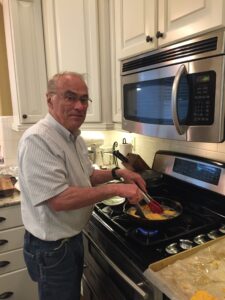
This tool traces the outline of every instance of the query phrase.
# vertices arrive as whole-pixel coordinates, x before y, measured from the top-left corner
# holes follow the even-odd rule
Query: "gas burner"
[[[204,234],[201,234],[199,235],[194,238],[194,242],[199,245],[203,244],[209,241],[208,237]]]
[[[181,239],[179,240],[180,242],[180,247],[184,250],[191,249],[193,246],[193,242],[191,240],[185,239]]]
[[[221,236],[221,232],[220,234],[219,230],[213,230],[211,231],[207,234],[209,238],[213,240],[216,239]]]

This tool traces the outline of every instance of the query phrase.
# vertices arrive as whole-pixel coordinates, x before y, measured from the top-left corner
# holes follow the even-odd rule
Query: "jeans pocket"
[[[33,281],[37,281],[39,277],[39,268],[38,263],[36,259],[35,255],[28,250],[24,248],[23,251],[24,258],[27,268],[28,272],[30,276]]]
[[[68,251],[68,246],[66,241],[65,243],[63,243],[58,247],[51,249],[46,249],[40,253],[40,260],[41,264],[44,269],[53,269],[57,268],[61,265],[64,265]]]

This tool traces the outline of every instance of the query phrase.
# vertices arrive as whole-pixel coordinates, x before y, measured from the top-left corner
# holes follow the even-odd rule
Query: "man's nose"
[[[73,107],[76,109],[83,110],[85,110],[87,107],[88,106],[83,104],[85,103],[81,103],[83,102],[79,99],[77,99],[74,103]]]

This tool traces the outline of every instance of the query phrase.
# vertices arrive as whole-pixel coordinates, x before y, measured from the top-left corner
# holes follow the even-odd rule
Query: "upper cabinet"
[[[47,80],[46,71],[44,46],[42,21],[41,0],[2,0],[5,32],[7,52],[11,94],[14,120],[13,127],[17,130],[21,130],[25,129],[31,124],[39,120],[46,112],[46,106],[45,96]]]
[[[158,30],[162,35],[158,40],[158,46],[163,46],[169,43],[187,38],[220,28],[225,26],[225,0],[188,0],[158,0]]]
[[[115,0],[114,3],[115,32],[116,32],[116,51],[117,57],[121,58],[131,56],[135,54],[143,52],[154,49],[157,45],[155,34],[157,30],[157,0]]]
[[[224,9],[225,4],[223,0],[217,0],[216,3],[212,0],[157,0],[114,0],[114,12],[116,40],[116,54],[117,58],[123,58],[128,57],[152,50],[169,43],[178,41],[214,29],[225,26]]]
[[[110,61],[109,30],[109,18],[108,1],[86,0],[2,0],[4,20],[10,83],[14,120],[13,127],[17,130],[23,130],[43,117],[47,111],[47,106],[45,94],[47,89],[47,79],[59,72],[72,71],[83,74],[88,86],[90,98],[94,101],[89,106],[85,123],[81,128],[90,129],[112,129],[111,103],[109,70]],[[102,29],[99,28],[103,22]]]
[[[200,34],[220,28],[225,26],[225,1],[223,0],[166,0],[112,0],[110,3],[110,16],[111,44],[111,66],[112,88],[112,109],[113,121],[120,123],[122,111],[121,102],[121,87],[120,64],[121,59],[127,58],[159,48]]]
[[[85,124],[99,122],[97,127],[101,127],[100,122],[102,122],[101,109],[100,76],[99,43],[98,12],[97,0],[42,0],[45,39],[48,77],[49,77],[58,72],[69,71],[79,72],[83,75],[88,85],[90,98],[94,101],[89,106],[86,119]]]

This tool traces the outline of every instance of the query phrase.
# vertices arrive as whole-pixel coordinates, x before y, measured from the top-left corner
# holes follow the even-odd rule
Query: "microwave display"
[[[124,115],[125,119],[139,122],[164,125],[173,125],[172,110],[171,102],[174,77],[165,77],[167,78],[162,78],[143,81],[139,81],[135,83],[124,84],[123,88],[124,100]],[[179,123],[183,125],[208,125],[213,123],[214,119],[215,87],[215,79],[216,75],[214,71],[190,74],[181,76],[177,93],[177,108]]]

